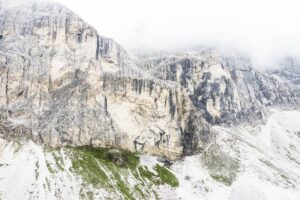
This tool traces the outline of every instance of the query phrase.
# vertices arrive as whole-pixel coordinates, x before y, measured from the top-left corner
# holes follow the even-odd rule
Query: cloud
[[[55,0],[64,4],[73,10],[89,23],[97,29],[101,35],[111,37],[130,50],[138,49],[155,50],[170,50],[192,46],[205,45],[212,46],[220,46],[224,49],[233,49],[248,54],[258,63],[263,64],[270,63],[276,58],[288,56],[300,56],[300,3],[296,0],[201,0],[100,0]]]
[[[46,2],[52,2],[52,0],[0,0],[0,10],[3,9],[10,9],[15,7],[20,6],[31,3]]]

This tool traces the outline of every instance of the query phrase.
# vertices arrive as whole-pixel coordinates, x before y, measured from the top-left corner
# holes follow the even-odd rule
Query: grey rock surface
[[[292,82],[295,85],[300,86],[300,63],[299,59],[297,59],[290,57],[286,57],[280,64],[280,69],[270,70],[270,73],[277,76],[282,81],[288,82]]]
[[[166,80],[178,83],[185,88],[195,107],[200,110],[204,111],[204,118],[211,124],[229,124],[244,121],[250,121],[256,119],[262,119],[264,115],[264,108],[271,106],[291,106],[299,105],[299,89],[290,81],[286,82],[280,81],[272,74],[256,70],[251,62],[248,58],[236,56],[230,57],[221,55],[219,52],[213,49],[206,49],[188,53],[179,53],[179,54],[154,57],[144,59],[143,68],[152,75],[162,80]]]
[[[299,91],[294,83],[278,81],[273,74],[259,72],[254,69],[249,59],[241,57],[224,57],[215,50],[209,49],[186,54],[149,57],[137,61],[131,58],[123,48],[111,39],[99,35],[97,31],[71,11],[60,4],[40,3],[0,10],[0,17],[0,136],[9,139],[27,137],[49,146],[59,146],[63,145],[74,146],[90,145],[98,147],[115,147],[152,154],[165,156],[170,159],[175,159],[183,155],[189,155],[201,152],[214,137],[210,127],[214,124],[228,124],[255,119],[262,119],[264,115],[264,108],[271,105],[282,106],[298,105]]]
[[[115,147],[165,156],[171,159],[201,151],[212,137],[209,126],[201,115],[200,111],[194,107],[184,88],[178,84],[160,80],[144,73],[128,55],[125,50],[111,39],[100,36],[97,31],[68,9],[58,4],[39,3],[41,4],[29,4],[25,7],[17,7],[1,11],[0,20],[0,100],[1,122],[0,131],[1,137],[13,139],[20,137],[27,137],[47,145],[54,146],[66,145],[75,146],[88,145],[104,147]]]

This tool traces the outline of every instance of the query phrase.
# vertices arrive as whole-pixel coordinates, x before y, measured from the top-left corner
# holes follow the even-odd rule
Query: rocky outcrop
[[[223,56],[215,50],[208,49],[186,54],[160,56],[148,59],[143,63],[143,67],[152,75],[160,79],[178,83],[187,90],[187,92],[195,107],[200,110],[203,110],[205,119],[212,124],[227,123],[225,124],[241,121],[259,119],[263,118],[264,107],[272,105],[294,105],[299,103],[299,94],[294,86],[288,83],[279,81],[271,75],[259,71],[254,69],[250,60],[243,57],[227,57]]]
[[[270,70],[270,74],[275,75],[281,81],[294,83],[292,84],[299,86],[300,84],[300,64],[299,59],[296,59],[292,57],[288,57],[284,59],[283,59],[280,64],[280,69]]]
[[[0,131],[1,137],[13,139],[20,137],[27,137],[51,146],[59,146],[63,145],[74,146],[90,145],[99,147],[115,147],[165,156],[174,159],[183,155],[196,153],[205,147],[212,136],[209,126],[198,109],[194,105],[181,85],[157,79],[143,72],[128,55],[125,50],[111,39],[100,36],[97,31],[69,10],[61,5],[44,3],[45,4],[32,4],[2,11],[0,18],[0,107],[1,122]]]

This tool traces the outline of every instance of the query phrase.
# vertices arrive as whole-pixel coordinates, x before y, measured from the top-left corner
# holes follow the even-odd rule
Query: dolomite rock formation
[[[286,57],[280,64],[280,66],[281,68],[275,70],[271,70],[271,74],[275,75],[282,81],[287,82],[291,82],[295,85],[299,86],[300,84],[300,64],[299,59],[297,59],[290,57]]]
[[[27,5],[26,7],[16,7],[0,11],[0,115],[1,121],[0,132],[1,138],[12,139],[26,137],[50,146],[70,145],[75,146],[88,145],[104,147],[115,147],[165,156],[171,159],[187,154],[192,154],[201,151],[212,137],[209,126],[204,119],[200,110],[196,109],[183,87],[179,84],[160,80],[141,72],[140,68],[129,57],[125,50],[111,39],[100,36],[97,31],[65,7],[57,4],[40,3]]]
[[[253,121],[253,119],[262,119],[264,116],[264,108],[268,106],[284,106],[299,105],[299,90],[293,83],[279,81],[271,74],[261,72],[254,69],[250,60],[246,58],[237,56],[233,57],[224,56],[212,49],[207,49],[189,53],[180,53],[177,55],[155,56],[151,58],[146,58],[142,63],[143,68],[150,74],[162,80],[166,80],[178,83],[185,88],[191,100],[196,108],[204,111],[204,118],[211,124],[215,124],[224,123],[228,124],[243,121]]]
[[[66,8],[58,4],[43,3],[33,4],[0,10],[0,134],[2,138],[11,139],[26,137],[50,146],[70,145],[75,146],[90,145],[98,147],[114,147],[158,155],[162,155],[172,159],[199,152],[204,149],[214,136],[210,129],[210,125],[219,124],[228,124],[264,118],[264,111],[266,106],[287,106],[298,105],[300,93],[294,82],[279,81],[276,73],[263,73],[254,69],[249,59],[242,57],[226,57],[214,50],[209,49],[175,55],[170,54],[144,58],[138,61],[133,60],[122,47],[110,39],[99,35],[96,30]]]

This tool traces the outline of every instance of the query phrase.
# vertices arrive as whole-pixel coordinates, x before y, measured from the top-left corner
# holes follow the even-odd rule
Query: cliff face
[[[74,146],[89,145],[105,147],[115,147],[167,156],[172,159],[182,155],[195,153],[203,149],[212,136],[208,125],[190,99],[181,85],[159,80],[141,72],[140,68],[129,57],[125,50],[111,39],[100,36],[94,29],[69,10],[61,5],[46,3],[8,9],[1,12],[0,19],[0,92],[1,137],[12,139],[19,137],[27,137],[51,146],[69,145]]]
[[[214,136],[210,129],[210,125],[223,123],[228,124],[244,121],[264,118],[264,107],[273,105],[284,106],[298,105],[299,89],[291,82],[280,81],[275,77],[276,73],[263,73],[254,69],[248,59],[241,57],[224,57],[214,50],[205,50],[187,54],[173,55],[161,55],[135,62],[123,48],[111,39],[100,36],[97,31],[65,7],[57,4],[39,3],[2,10],[0,16],[0,116],[1,120],[0,133],[3,138],[13,139],[21,137],[27,137],[50,146],[59,146],[63,145],[74,146],[90,145],[98,147],[113,147],[165,156],[172,159],[185,155],[197,153],[204,149]]]
[[[160,79],[178,83],[187,90],[190,98],[196,108],[204,111],[204,115],[205,119],[212,124],[227,123],[225,124],[242,121],[250,121],[254,119],[260,119],[264,116],[263,112],[265,107],[273,105],[285,106],[286,105],[297,105],[299,102],[299,96],[298,89],[292,83],[279,81],[271,74],[263,73],[254,69],[250,60],[242,57],[227,57],[220,55],[216,50],[204,50],[192,53],[166,56],[147,59],[143,62],[143,67],[152,75]]]
[[[299,59],[291,58],[293,57],[288,57],[281,61],[280,65],[281,67],[280,69],[272,70],[269,72],[274,75],[282,81],[287,82],[291,82],[295,85],[299,87],[300,83],[300,64]]]

